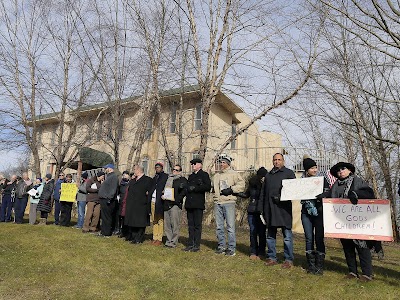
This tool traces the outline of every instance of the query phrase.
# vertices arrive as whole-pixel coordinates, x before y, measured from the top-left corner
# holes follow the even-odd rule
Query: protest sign
[[[280,201],[294,200],[302,200],[315,199],[315,197],[323,192],[324,177],[320,176],[313,177],[294,179],[288,179],[282,180],[282,188]]]
[[[347,199],[328,198],[323,200],[323,213],[325,237],[368,240],[393,241],[393,233],[392,228],[390,204],[389,200],[376,199],[376,200],[368,199],[358,200],[358,204],[354,205]]]
[[[62,182],[61,187],[60,201],[70,202],[74,202],[76,199],[77,189],[78,189],[75,183],[63,183]]]

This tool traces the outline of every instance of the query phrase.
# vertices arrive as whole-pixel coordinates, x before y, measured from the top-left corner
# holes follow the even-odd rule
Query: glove
[[[183,189],[184,187],[184,183],[180,183],[179,188],[179,189]]]
[[[228,188],[221,190],[220,194],[224,196],[228,196],[233,194],[233,190],[231,188]]]
[[[193,185],[189,186],[188,185],[188,190],[189,192],[193,192],[195,190],[195,186],[191,186]]]
[[[322,193],[315,196],[315,197],[318,201],[322,201],[322,200],[324,197],[324,193]]]
[[[358,195],[353,191],[349,192],[349,193],[348,197],[350,201],[353,205],[357,205],[358,203]]]
[[[237,195],[238,197],[243,198],[248,198],[247,194],[244,192],[239,192]]]
[[[280,201],[280,196],[271,196],[271,198],[273,202],[273,203],[278,204]]]

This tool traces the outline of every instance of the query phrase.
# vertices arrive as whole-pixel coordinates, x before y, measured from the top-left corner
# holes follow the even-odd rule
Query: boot
[[[325,253],[317,252],[315,258],[315,262],[316,270],[314,274],[319,275],[323,275],[324,264],[325,258]]]
[[[39,224],[37,225],[46,225],[47,221],[47,219],[45,218],[40,218]]]
[[[308,264],[307,273],[315,274],[316,270],[316,259],[315,252],[313,251],[309,251],[311,252],[306,252],[307,264]]]

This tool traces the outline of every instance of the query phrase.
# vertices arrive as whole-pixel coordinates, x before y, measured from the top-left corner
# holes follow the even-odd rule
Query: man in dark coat
[[[287,179],[292,179],[296,178],[294,172],[284,166],[284,156],[280,153],[276,153],[273,157],[273,169],[265,176],[264,201],[264,217],[267,223],[268,228],[267,233],[268,259],[265,264],[269,266],[277,264],[276,251],[276,239],[277,229],[281,227],[284,238],[284,251],[285,261],[282,266],[282,268],[292,268],[294,256],[293,253],[292,224],[292,205],[291,201],[280,201],[282,185],[282,180]]]
[[[42,225],[46,225],[48,214],[51,211],[52,207],[52,198],[54,187],[54,181],[51,174],[46,174],[44,187],[37,206],[37,211],[41,211],[41,216],[39,224]]]
[[[103,237],[112,236],[112,215],[115,208],[115,203],[117,194],[118,186],[118,178],[114,171],[114,164],[109,164],[104,166],[107,176],[105,180],[101,185],[98,194],[100,202],[101,215],[100,217],[102,222],[101,227],[101,231],[98,236]]]
[[[153,239],[152,244],[159,247],[162,243],[162,239],[164,230],[164,216],[163,201],[161,198],[166,183],[168,178],[168,174],[164,173],[163,168],[163,164],[159,162],[155,164],[155,175],[153,178],[153,182],[152,187],[149,193],[149,198],[151,202],[151,216],[153,227]]]
[[[135,179],[132,179],[129,183],[126,199],[124,225],[128,226],[128,235],[126,239],[130,241],[131,243],[136,244],[142,243],[144,239],[145,227],[149,225],[150,219],[150,204],[148,196],[152,186],[152,179],[144,174],[144,170],[142,166],[135,165],[134,169]]]
[[[202,170],[202,160],[198,158],[190,160],[193,172],[188,178],[188,184],[186,196],[185,208],[187,212],[188,227],[189,235],[187,247],[183,249],[184,251],[197,252],[200,250],[200,246],[202,227],[203,212],[205,208],[205,193],[210,191],[211,187],[211,181],[208,173]]]

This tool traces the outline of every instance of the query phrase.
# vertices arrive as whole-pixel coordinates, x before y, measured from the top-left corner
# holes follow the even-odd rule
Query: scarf
[[[165,185],[166,188],[172,188],[173,184],[173,181],[176,179],[180,178],[182,176],[179,174],[175,175],[171,174],[171,176],[170,174]]]
[[[346,178],[342,180],[340,179],[336,180],[338,181],[338,185],[345,185],[345,186],[342,198],[347,198],[352,184],[354,180],[354,175],[352,174]],[[353,239],[354,244],[355,244],[361,248],[368,248],[366,241],[364,240]]]

